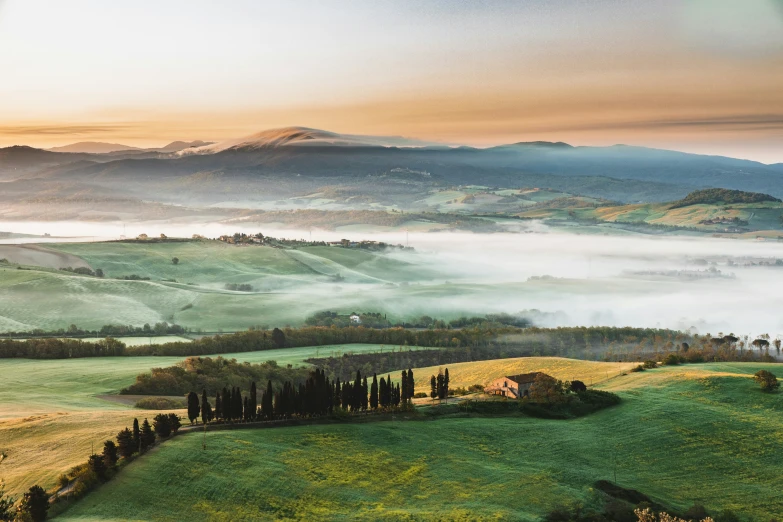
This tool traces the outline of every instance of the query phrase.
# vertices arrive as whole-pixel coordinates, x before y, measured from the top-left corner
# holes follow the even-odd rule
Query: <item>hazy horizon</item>
[[[485,146],[524,141],[562,141],[576,145],[624,144],[750,159],[767,163],[783,162],[783,6],[782,0],[690,0],[655,2],[607,0],[587,4],[565,0],[554,2],[401,2],[393,4],[321,2],[274,4],[237,0],[225,9],[203,2],[135,3],[133,7],[94,1],[0,0],[0,68],[14,72],[0,84],[0,147],[18,144],[47,148],[83,141],[102,141],[141,147],[159,146],[177,140],[222,141],[277,127],[304,126],[348,134],[403,136],[432,142]]]

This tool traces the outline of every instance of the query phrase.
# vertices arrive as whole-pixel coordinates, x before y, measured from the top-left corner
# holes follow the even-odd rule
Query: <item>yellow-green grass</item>
[[[669,506],[683,510],[696,501],[716,512],[727,508],[757,520],[766,520],[783,512],[783,498],[779,493],[779,472],[783,459],[775,443],[783,434],[783,394],[763,394],[749,376],[762,367],[776,370],[776,365],[712,364],[660,369],[617,377],[603,385],[620,393],[623,404],[583,418],[567,421],[537,419],[525,417],[454,417],[423,421],[403,421],[218,432],[208,433],[206,452],[198,435],[182,435],[126,467],[120,475],[65,512],[58,520],[271,520],[275,519],[416,520],[536,520],[557,504],[579,502],[587,506],[598,504],[598,493],[590,487],[598,479],[616,480],[621,486],[636,489]]]
[[[0,479],[5,480],[9,490],[17,493],[35,481],[48,488],[54,484],[59,474],[86,459],[92,446],[100,448],[104,440],[112,438],[135,417],[152,417],[159,412],[144,412],[121,402],[100,399],[100,395],[113,394],[133,383],[136,376],[152,368],[169,366],[181,361],[182,357],[113,357],[55,360],[0,359],[0,373],[4,377],[0,389],[0,451],[8,456],[0,462]],[[353,344],[226,354],[222,357],[257,363],[275,359],[280,364],[302,365],[308,357],[338,356],[344,353],[361,353],[390,350],[388,346],[365,344]]]
[[[636,364],[628,363],[611,363],[587,361],[554,357],[523,357],[517,358],[460,363],[414,369],[414,379],[418,390],[430,391],[430,377],[448,367],[450,376],[450,388],[465,387],[475,384],[486,385],[495,378],[534,372],[543,372],[561,380],[580,380],[589,385],[605,381],[631,369]]]

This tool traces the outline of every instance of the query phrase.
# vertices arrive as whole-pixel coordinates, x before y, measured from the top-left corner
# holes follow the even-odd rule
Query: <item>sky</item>
[[[105,141],[138,146],[160,146],[173,140],[225,140],[271,128],[296,125],[354,134],[396,135],[452,144],[483,146],[533,140],[564,141],[579,145],[632,144],[753,159],[767,163],[783,162],[783,0],[661,0],[419,1],[201,1],[0,0],[0,146],[19,144],[48,147],[80,141]]]

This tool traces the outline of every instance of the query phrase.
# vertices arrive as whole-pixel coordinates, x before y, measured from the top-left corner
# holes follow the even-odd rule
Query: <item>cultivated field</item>
[[[581,380],[589,386],[608,380],[630,370],[636,364],[628,363],[612,363],[587,361],[554,357],[523,357],[505,359],[452,364],[415,369],[414,374],[417,390],[429,392],[431,375],[437,375],[439,371],[448,367],[450,375],[450,388],[465,387],[475,384],[485,385],[497,377],[517,375],[539,371],[543,371],[552,376],[562,380]],[[398,380],[400,375],[395,375]]]
[[[783,512],[783,502],[779,494],[779,471],[783,459],[774,442],[783,434],[783,395],[762,393],[749,377],[763,365],[731,363],[671,367],[617,377],[601,385],[622,395],[622,405],[580,419],[564,421],[520,417],[467,417],[465,413],[435,420],[405,421],[215,432],[207,436],[207,451],[201,450],[202,437],[184,434],[128,466],[119,476],[71,508],[58,520],[199,520],[319,519],[327,515],[332,518],[389,520],[410,519],[536,520],[556,504],[580,502],[587,506],[597,504],[598,494],[591,486],[598,479],[615,480],[623,487],[635,488],[661,502],[682,509],[698,501],[714,512],[727,508],[762,521]],[[452,379],[461,379],[455,370]]]

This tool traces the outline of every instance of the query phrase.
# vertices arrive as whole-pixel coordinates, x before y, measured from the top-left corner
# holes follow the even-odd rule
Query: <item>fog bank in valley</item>
[[[408,244],[415,249],[384,254],[415,267],[409,284],[373,283],[329,285],[292,283],[288,289],[291,299],[307,299],[307,310],[359,306],[405,319],[422,315],[451,318],[464,314],[511,313],[534,309],[553,314],[540,319],[544,326],[577,325],[642,326],[684,329],[694,328],[700,333],[771,334],[783,333],[783,266],[774,266],[777,259],[783,260],[783,243],[690,237],[578,235],[554,232],[539,224],[530,228],[536,232],[500,234],[375,232],[272,229],[254,224],[199,223],[195,224],[138,223],[133,224],[51,223],[0,223],[0,230],[22,233],[80,237],[84,240],[118,239],[123,234],[129,237],[144,233],[154,236],[164,233],[171,237],[189,237],[195,233],[210,237],[237,232],[258,232],[279,237],[332,241],[342,239],[383,241],[394,244]],[[26,242],[38,240],[8,239],[3,242]]]

